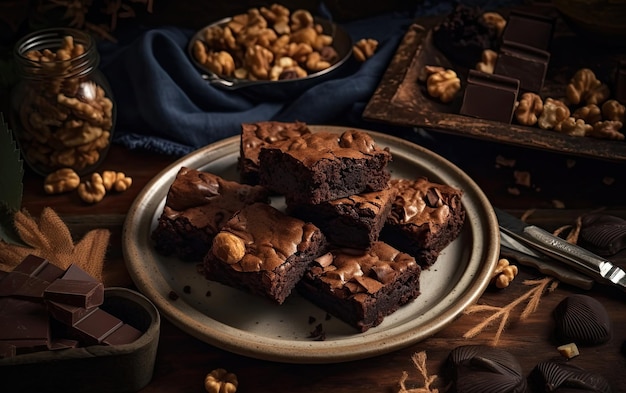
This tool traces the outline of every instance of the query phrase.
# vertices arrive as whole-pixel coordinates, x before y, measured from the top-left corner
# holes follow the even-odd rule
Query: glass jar
[[[100,59],[94,39],[86,32],[70,28],[53,28],[34,32],[19,40],[13,50],[17,74],[20,80],[13,89],[11,95],[11,124],[24,160],[36,172],[44,176],[60,168],[71,168],[81,175],[93,172],[106,156],[112,140],[116,116],[116,108],[111,89],[105,77],[98,68]]]

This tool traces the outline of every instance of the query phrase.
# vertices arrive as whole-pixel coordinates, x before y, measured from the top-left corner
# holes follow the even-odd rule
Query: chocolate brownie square
[[[369,250],[357,253],[353,250],[334,249],[314,261],[297,287],[299,293],[321,308],[362,332],[380,324],[384,318],[415,299],[420,293],[419,279],[422,269],[413,257],[396,249],[388,244],[378,241],[373,244]]]
[[[353,195],[314,205],[309,204],[287,205],[287,213],[306,221],[312,222],[320,228],[327,238],[334,246],[347,247],[359,249],[367,249],[377,240],[389,213],[397,191],[391,187],[380,191]]]
[[[466,212],[461,202],[463,191],[452,186],[430,182],[426,177],[421,177],[414,180],[402,179],[391,179],[390,187],[395,188],[398,192],[389,215],[381,233],[380,239],[388,242],[395,247],[414,256],[423,268],[427,268],[435,262],[441,251],[459,235],[464,224]]]
[[[257,185],[259,182],[258,170],[259,172],[259,153],[262,147],[270,145],[277,142],[286,140],[311,133],[311,131],[304,122],[288,122],[266,121],[267,122],[243,123],[240,141],[240,155],[238,161],[238,168],[240,175],[240,181],[246,184]]]
[[[269,191],[260,186],[245,185],[234,181],[226,180],[219,176],[211,173],[185,167],[181,167],[169,189],[164,207],[157,224],[151,235],[156,250],[163,255],[174,255],[183,260],[190,261],[201,261],[211,245],[213,238],[220,228],[233,214],[244,206],[257,202],[269,203]]]
[[[386,189],[390,175],[387,165],[392,158],[388,148],[380,148],[368,133],[357,130],[348,130],[341,134],[325,131],[316,132],[273,144],[262,148],[259,155],[259,170],[260,184],[284,196],[289,204],[315,204],[356,194]]]
[[[226,223],[214,239],[210,250],[206,255],[204,261],[205,277],[209,280],[216,281],[226,285],[268,298],[277,303],[282,304],[300,279],[311,262],[326,251],[327,242],[321,230],[314,225],[288,215],[267,204],[257,203],[242,208]]]

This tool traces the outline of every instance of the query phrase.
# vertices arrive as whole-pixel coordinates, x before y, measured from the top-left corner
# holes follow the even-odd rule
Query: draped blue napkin
[[[376,88],[400,42],[416,15],[409,12],[397,12],[342,24],[355,43],[362,38],[372,38],[380,42],[376,53],[364,63],[351,62],[347,75],[318,83],[290,101],[278,102],[263,101],[262,96],[255,100],[236,91],[227,91],[211,85],[203,79],[185,50],[194,31],[168,26],[127,34],[117,43],[100,43],[101,68],[111,85],[117,105],[117,119],[114,141],[131,149],[142,149],[177,156],[181,156],[208,144],[240,133],[241,123],[271,120],[282,121],[302,121],[308,124],[337,124],[374,129],[384,126],[364,123],[361,114]],[[416,14],[424,15],[451,10],[451,2],[425,2],[416,9]]]

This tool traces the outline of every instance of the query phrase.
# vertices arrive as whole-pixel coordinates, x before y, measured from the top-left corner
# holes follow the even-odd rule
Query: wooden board
[[[430,130],[534,149],[617,162],[626,162],[626,142],[583,137],[576,137],[538,128],[479,119],[459,115],[467,69],[454,64],[441,53],[432,42],[432,30],[441,20],[440,16],[417,20],[411,25],[363,114],[364,118],[396,125],[421,127]],[[551,58],[547,76],[541,94],[544,98],[549,97],[558,98],[564,96],[565,86],[573,74],[582,67],[592,68],[599,79],[609,84],[620,57],[624,55],[624,47],[599,47],[577,35],[558,17],[551,47]],[[425,65],[437,65],[454,69],[462,80],[462,88],[454,101],[445,105],[428,96],[424,84],[418,81],[420,73]],[[555,12],[551,7],[541,11]]]

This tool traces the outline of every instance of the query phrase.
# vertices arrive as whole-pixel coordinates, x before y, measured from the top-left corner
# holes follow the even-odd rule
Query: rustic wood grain
[[[178,392],[204,392],[203,377],[214,368],[222,367],[236,374],[239,380],[239,392],[328,392],[353,393],[368,391],[396,393],[403,370],[408,372],[407,389],[422,386],[423,381],[411,362],[411,354],[426,350],[428,371],[440,375],[435,386],[440,388],[448,383],[445,377],[445,360],[450,351],[460,345],[491,343],[496,326],[490,327],[474,338],[465,340],[462,335],[486,318],[484,313],[461,316],[446,328],[426,340],[397,351],[373,358],[336,364],[314,365],[277,363],[253,359],[230,353],[197,340],[163,319],[160,339],[153,379],[141,392],[145,393]],[[540,361],[560,356],[551,337],[553,326],[551,312],[562,299],[573,293],[587,293],[602,302],[610,314],[614,328],[614,335],[608,343],[598,346],[581,348],[581,355],[571,360],[572,363],[601,374],[610,380],[615,392],[626,391],[626,356],[619,351],[626,338],[626,294],[597,285],[588,293],[561,283],[555,291],[544,295],[536,312],[523,322],[519,320],[519,311],[514,312],[497,346],[508,350],[519,360],[526,375]],[[26,176],[23,207],[37,215],[45,205],[54,208],[68,224],[74,235],[79,237],[91,228],[106,227],[112,231],[111,243],[107,256],[106,275],[119,285],[134,287],[125,270],[121,247],[121,236],[125,213],[143,187],[164,168],[174,162],[175,158],[128,150],[114,145],[102,168],[123,171],[133,178],[133,186],[127,192],[108,196],[99,204],[87,206],[71,194],[52,196],[43,194],[41,188],[43,179],[29,171]],[[602,193],[587,194],[578,209],[553,209],[539,208],[529,217],[529,221],[550,230],[575,221],[576,217],[602,204],[610,213],[626,218],[626,208],[623,200],[606,205]],[[499,195],[497,191],[504,187],[499,176],[493,174],[500,170],[479,160],[473,160],[474,166],[466,166],[478,174],[489,198],[512,213],[519,216],[533,206],[528,198],[512,196],[508,194]],[[520,265],[520,274],[509,287],[503,290],[488,289],[477,302],[501,307],[529,290],[522,280],[544,277],[531,269]],[[576,205],[577,195],[573,194],[564,200],[567,204]]]
[[[523,126],[515,123],[509,124],[467,117],[459,114],[465,85],[464,81],[468,70],[452,63],[432,43],[432,28],[441,21],[441,17],[417,19],[407,32],[378,87],[363,113],[364,118],[396,125],[422,127],[432,131],[540,150],[623,163],[626,162],[626,142],[569,136],[536,127]],[[585,42],[568,29],[562,20],[557,19],[557,25],[551,48],[550,66],[541,95],[545,97],[559,98],[564,96],[565,85],[576,71],[583,67],[592,68],[600,80],[610,84],[619,58],[624,55],[624,48],[607,48],[597,44]],[[452,103],[444,104],[431,98],[426,91],[424,83],[418,82],[424,65],[436,65],[454,69],[462,80],[462,88]],[[555,13],[550,7],[543,7],[542,12]]]

